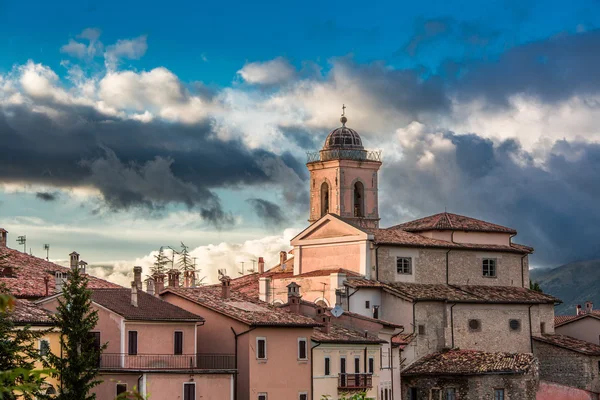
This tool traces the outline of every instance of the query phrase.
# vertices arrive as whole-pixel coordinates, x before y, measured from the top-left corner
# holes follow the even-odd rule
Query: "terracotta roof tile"
[[[588,317],[594,318],[596,319],[600,319],[600,311],[598,310],[594,310],[590,313],[583,313],[579,315],[568,315],[556,316],[554,317],[555,327],[557,327],[574,321]]]
[[[236,320],[240,321],[251,326],[275,326],[308,327],[321,326],[315,320],[283,310],[250,296],[245,295],[235,290],[231,290],[229,299],[223,299],[221,294],[222,288],[218,286],[207,286],[198,288],[166,288],[162,293],[172,293],[186,299]]]
[[[588,355],[596,356],[600,356],[600,346],[590,342],[585,341],[572,337],[564,335],[549,334],[545,334],[540,337],[534,335],[533,340],[539,341],[569,350]]]
[[[385,341],[370,333],[366,334],[362,332],[335,324],[331,324],[329,333],[325,333],[322,328],[314,328],[311,338],[313,341],[321,343],[340,343],[363,344],[378,344],[385,343]]]
[[[0,274],[0,284],[5,285],[12,295],[19,298],[39,298],[56,294],[55,272],[70,272],[69,268],[27,254],[10,248],[0,248],[0,270],[4,270],[4,274]],[[119,285],[100,279],[88,274],[89,282],[89,288],[122,288]],[[10,277],[3,276],[8,272],[7,267],[9,267],[11,271]],[[48,286],[48,292],[45,291]],[[45,280],[47,278],[47,285]]]
[[[394,228],[399,228],[410,232],[414,232],[434,230],[452,230],[505,233],[516,234],[516,230],[506,227],[488,222],[465,216],[445,212],[418,219],[394,226]]]
[[[33,325],[50,326],[54,325],[51,318],[52,313],[49,311],[37,305],[26,300],[16,299],[14,307],[9,313],[9,318],[15,325]]]
[[[202,317],[194,314],[154,296],[142,291],[138,291],[138,306],[134,307],[131,303],[131,289],[122,288],[118,289],[96,289],[92,290],[92,300],[96,303],[111,310],[129,320],[158,321],[204,321]]]
[[[494,286],[472,285],[456,285],[456,287],[463,291],[476,296],[486,301],[505,303],[549,303],[553,304],[562,302],[561,300],[553,296],[535,291],[527,288],[511,286]]]
[[[402,372],[403,375],[468,375],[491,374],[495,373],[502,374],[510,373],[517,374],[529,373],[536,364],[536,360],[532,354],[526,353],[501,353],[503,352],[492,353],[470,350],[450,350],[443,352],[439,352],[428,355],[415,362]]]
[[[416,337],[416,333],[412,332],[414,333],[409,333],[401,334],[392,338],[392,341],[393,345],[397,345],[403,348],[405,347],[413,341]]]

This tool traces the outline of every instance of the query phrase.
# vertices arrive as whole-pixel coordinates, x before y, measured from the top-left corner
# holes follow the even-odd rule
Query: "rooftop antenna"
[[[242,262],[244,261],[240,262],[242,267],[242,270],[240,274],[241,275],[243,276],[244,274],[244,262]]]
[[[46,260],[49,261],[49,254],[50,248],[50,244],[44,244],[44,250],[46,251],[47,255]]]
[[[255,259],[253,259],[251,260],[252,264],[252,269],[249,270],[249,272],[254,273],[255,271],[255,264],[257,260]]]
[[[26,235],[22,235],[24,236],[19,236],[17,237],[17,241],[19,244],[24,246],[24,253],[26,253]]]

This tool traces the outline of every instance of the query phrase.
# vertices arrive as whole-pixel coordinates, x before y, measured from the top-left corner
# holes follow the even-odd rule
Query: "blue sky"
[[[358,130],[367,146],[384,149],[380,203],[383,226],[447,209],[517,228],[519,241],[536,247],[534,266],[554,266],[573,260],[600,257],[596,229],[600,214],[595,204],[600,191],[600,132],[596,122],[600,116],[600,30],[600,2],[589,0],[570,5],[557,1],[301,2],[73,2],[0,2],[0,169],[0,225],[10,231],[10,244],[16,248],[15,236],[27,234],[32,251],[40,256],[43,243],[51,243],[53,259],[63,259],[75,248],[89,262],[107,266],[98,272],[127,283],[124,275],[135,261],[146,266],[157,247],[185,242],[196,252],[208,275],[263,255],[273,262],[293,234],[306,225],[307,197],[305,151],[318,149],[330,129],[337,127],[342,102],[348,106],[349,125]]]

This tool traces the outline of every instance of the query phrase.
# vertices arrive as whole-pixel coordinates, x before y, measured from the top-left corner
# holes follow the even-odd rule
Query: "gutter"
[[[531,352],[533,355],[533,338],[532,334],[531,315],[531,307],[533,307],[533,304],[529,306],[528,311],[529,322],[530,340]]]
[[[348,310],[346,311],[350,312],[350,297],[356,293],[360,290],[360,288],[356,288],[356,290],[352,293],[348,295],[347,294],[348,306]]]
[[[451,328],[451,347],[454,348],[454,336],[453,317],[453,307],[458,304],[456,303],[454,303],[450,308],[450,316],[451,322],[450,320]]]
[[[394,378],[393,373],[394,369],[393,362],[393,338],[398,336],[404,332],[404,328],[403,326],[399,332],[391,336],[390,341],[390,355],[389,360],[390,364],[391,386],[391,399],[394,400]]]
[[[235,341],[235,356],[234,358],[235,362],[234,366],[236,371],[234,379],[234,400],[238,399],[237,387],[238,381],[238,373],[239,375],[238,366],[238,339],[239,337],[248,333],[256,329],[256,327],[252,327],[249,329],[240,333],[236,333],[233,327],[230,327],[232,332],[233,332]]]
[[[378,250],[380,246],[378,244],[375,248],[375,257],[376,281],[379,281],[379,276],[378,259]]]
[[[311,347],[311,367],[310,371],[311,377],[311,400],[315,400],[314,397],[314,371],[313,373],[314,363],[313,350],[317,347],[321,346],[321,343],[316,344],[318,345],[312,346]],[[331,369],[331,365],[330,363],[330,367]]]

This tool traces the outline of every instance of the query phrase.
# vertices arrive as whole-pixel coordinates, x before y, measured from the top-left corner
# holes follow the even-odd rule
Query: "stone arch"
[[[320,216],[322,217],[330,212],[330,186],[328,181],[326,180],[325,179],[321,185],[320,192],[320,200],[321,212]]]
[[[360,179],[356,179],[353,183],[352,188],[353,192],[352,199],[353,199],[352,203],[353,217],[365,217],[365,185]]]

